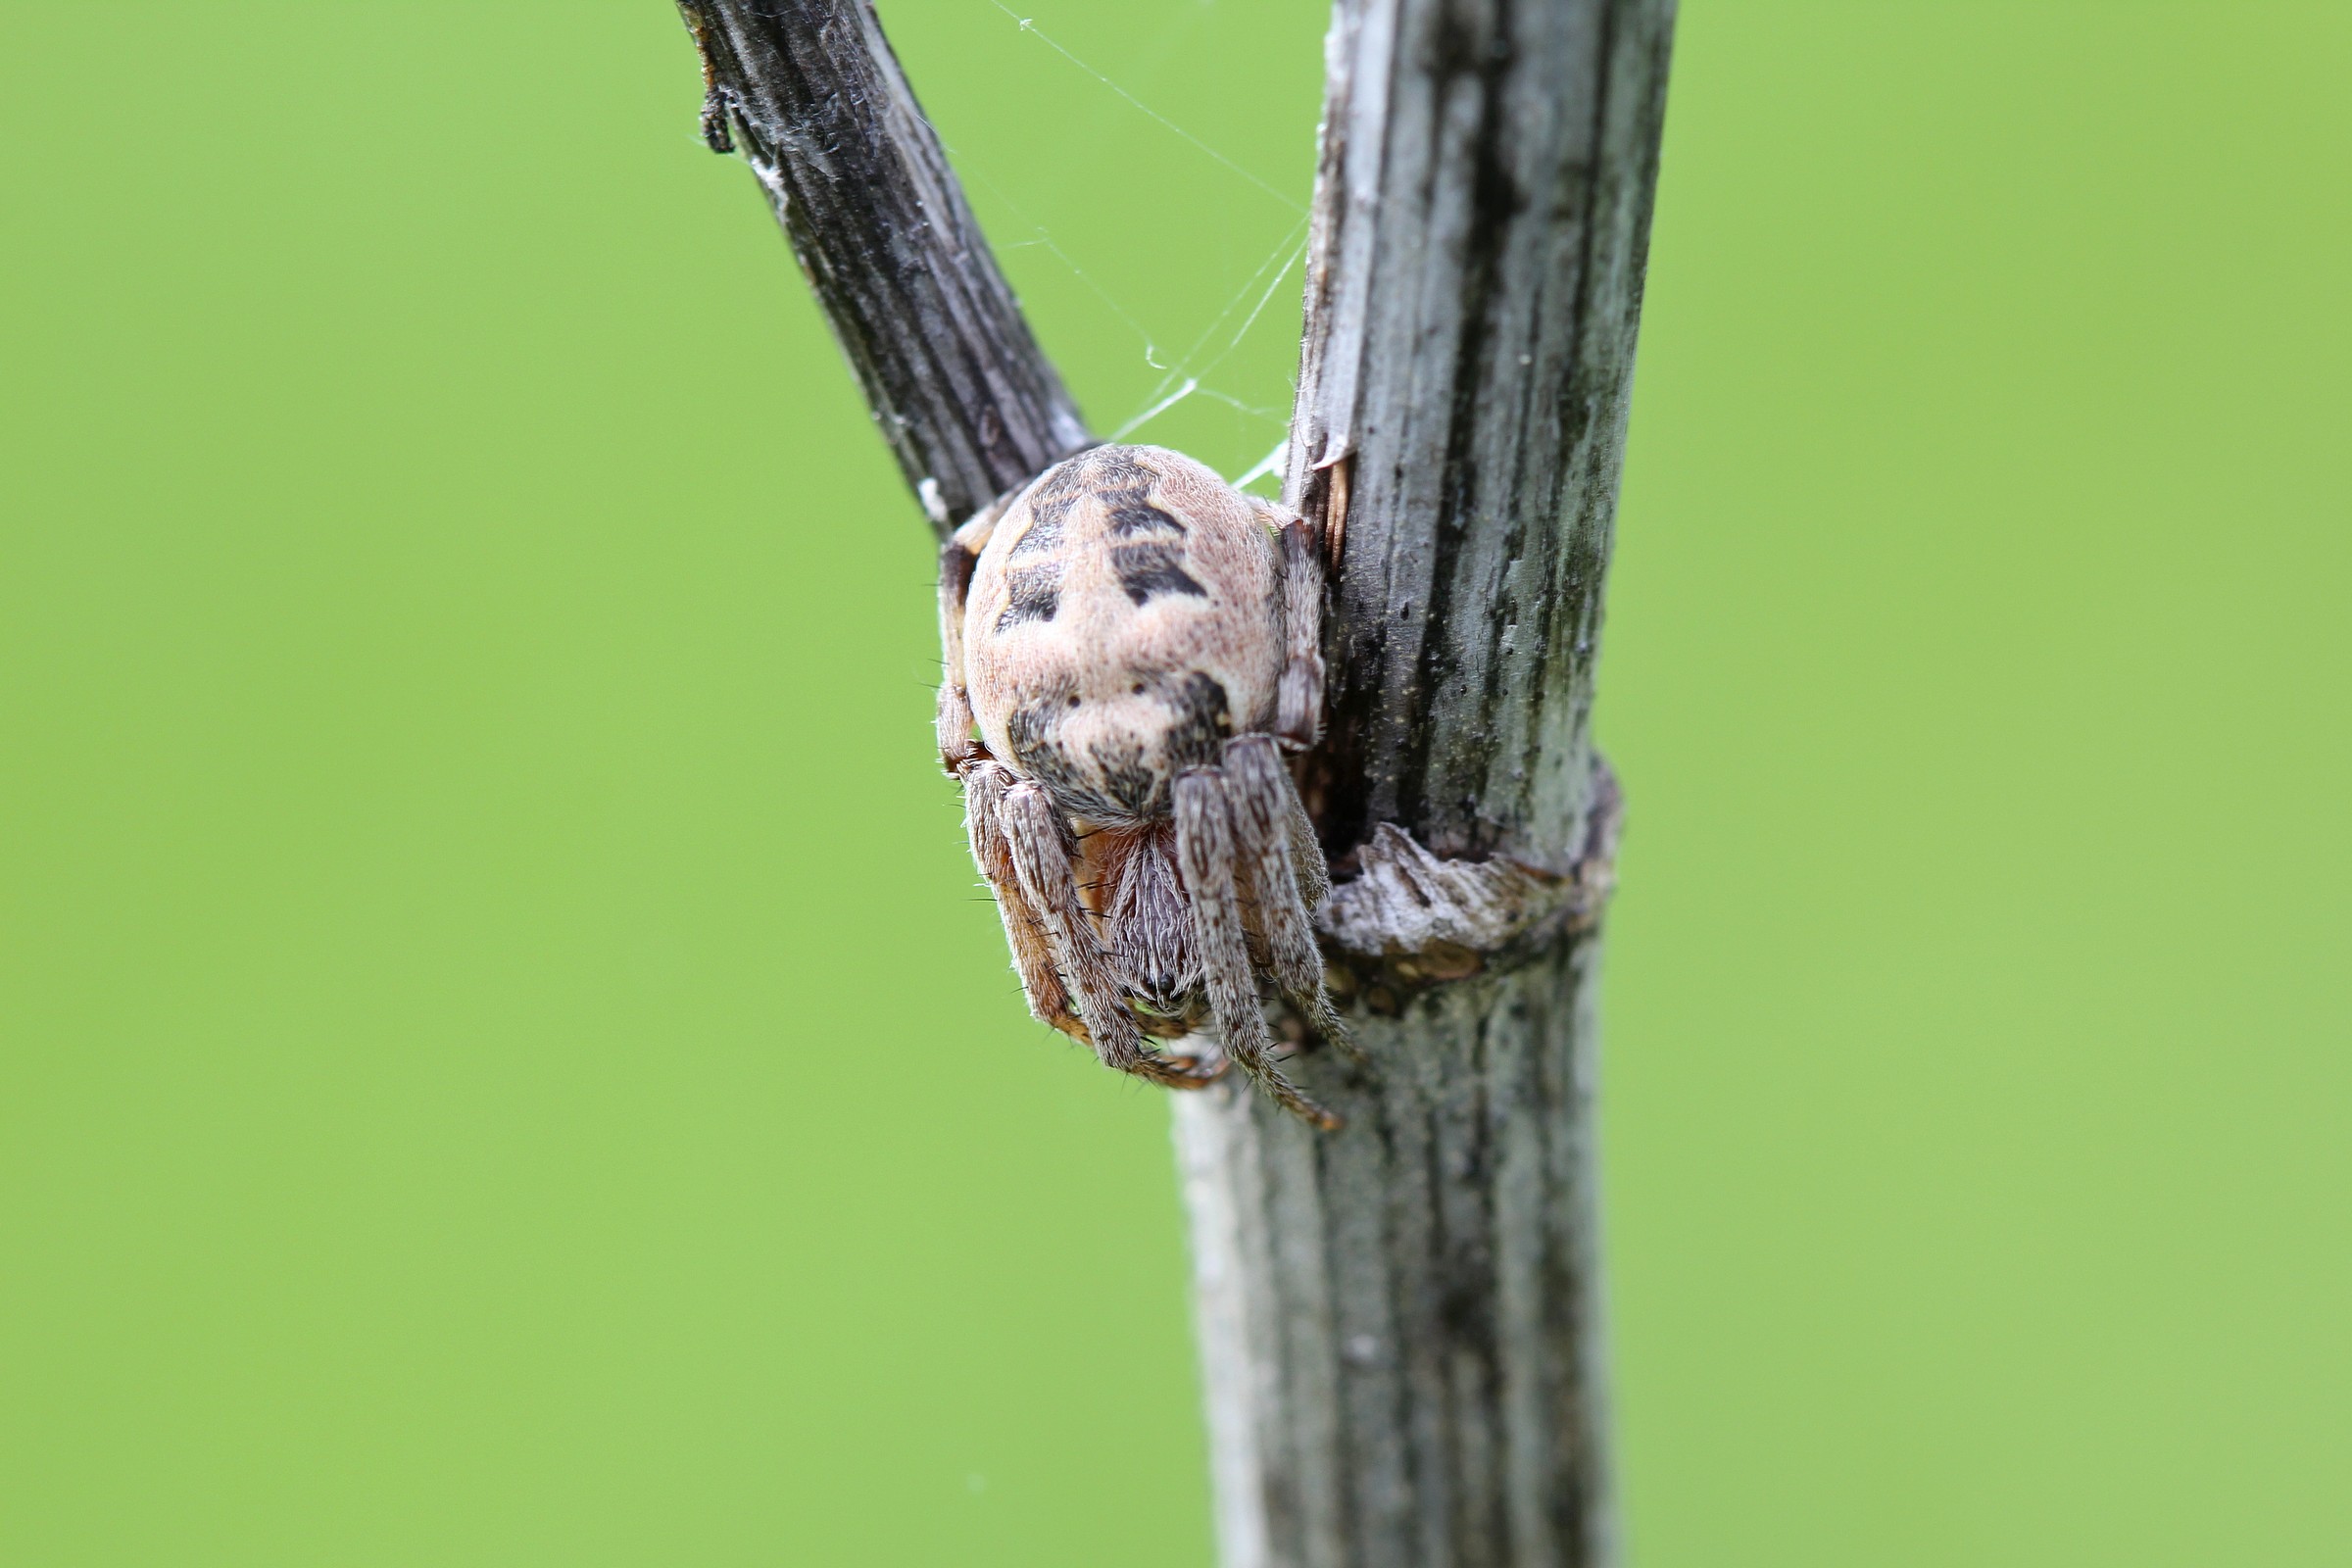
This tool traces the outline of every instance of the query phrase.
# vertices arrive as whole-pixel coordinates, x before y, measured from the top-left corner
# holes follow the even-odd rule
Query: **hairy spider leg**
[[[1284,773],[1292,864],[1300,900],[1310,915],[1322,907],[1331,893],[1328,865],[1318,841],[1315,827],[1286,766]]]
[[[993,891],[1025,998],[1035,1018],[1084,1043],[1092,1044],[1087,1028],[1078,1015],[1054,962],[1047,922],[1021,887],[1011,853],[999,819],[1005,794],[1015,778],[1005,766],[990,760],[973,760],[957,768],[964,792],[967,834],[973,858]]]
[[[944,768],[954,775],[962,764],[986,754],[973,738],[974,714],[970,705],[963,657],[963,625],[968,588],[979,557],[1013,495],[1005,496],[979,512],[953,533],[941,549],[938,591],[940,626],[944,670],[938,694],[936,721],[937,741]]]
[[[1227,1065],[1222,1059],[1188,1060],[1149,1052],[1125,1001],[1125,985],[1091,925],[1070,867],[1071,847],[1065,826],[1042,784],[1024,779],[1006,788],[998,815],[1022,893],[1043,912],[1054,958],[1074,991],[1098,1055],[1104,1065],[1173,1088],[1201,1088],[1218,1080]]]
[[[1325,673],[1320,644],[1324,576],[1320,530],[1296,514],[1255,496],[1247,499],[1275,534],[1279,567],[1285,663],[1278,685],[1275,736],[1288,747],[1298,751],[1312,746],[1319,734]]]
[[[1323,962],[1296,878],[1290,839],[1295,789],[1273,739],[1265,736],[1244,736],[1226,744],[1223,767],[1236,846],[1236,863],[1250,888],[1275,981],[1319,1035],[1361,1065],[1365,1059],[1338,1014],[1325,986]]]
[[[1340,1118],[1307,1097],[1270,1061],[1271,1039],[1259,1004],[1237,896],[1235,873],[1235,843],[1224,776],[1215,768],[1196,768],[1177,775],[1173,796],[1180,866],[1190,899],[1198,956],[1210,1004],[1228,1054],[1282,1106],[1327,1131],[1340,1127]]]
[[[1289,750],[1309,748],[1319,737],[1326,672],[1320,646],[1328,529],[1260,497],[1247,497],[1274,535],[1278,568],[1285,664],[1278,686],[1275,739]],[[1292,863],[1301,902],[1310,914],[1325,903],[1330,887],[1328,867],[1303,803],[1293,782],[1286,790]]]

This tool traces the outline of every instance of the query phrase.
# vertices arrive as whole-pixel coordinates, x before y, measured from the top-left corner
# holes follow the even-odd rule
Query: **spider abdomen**
[[[1320,707],[1324,531],[1270,502],[1242,494],[1200,464],[1159,447],[1100,447],[1054,466],[1017,495],[967,519],[942,547],[939,593],[945,672],[935,719],[941,763],[962,783],[970,852],[995,897],[1023,994],[1037,1019],[1090,1046],[1104,1065],[1176,1089],[1203,1089],[1235,1064],[1286,1109],[1324,1129],[1340,1124],[1277,1067],[1260,990],[1270,982],[1322,1039],[1353,1054],[1327,989],[1311,919],[1328,884],[1325,860],[1280,747],[1312,745]],[[1214,1021],[1214,1039],[1179,1054],[1158,1047]]]
[[[1042,474],[1004,513],[975,564],[964,613],[965,675],[974,715],[988,750],[1046,787],[1067,812],[1101,821],[1136,823],[1168,816],[1171,780],[1187,767],[1214,765],[1227,739],[1272,727],[1283,658],[1280,585],[1275,538],[1243,497],[1202,465],[1164,448],[1107,446],[1081,453]]]

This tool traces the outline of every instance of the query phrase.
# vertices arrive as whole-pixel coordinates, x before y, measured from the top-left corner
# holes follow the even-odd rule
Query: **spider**
[[[1029,1007],[1038,1019],[1092,1047],[1102,1064],[1176,1089],[1205,1088],[1235,1064],[1285,1108],[1325,1129],[1340,1124],[1276,1067],[1258,986],[1270,979],[1323,1038],[1357,1056],[1327,993],[1310,916],[1329,892],[1328,868],[1279,748],[1304,749],[1316,739],[1324,676],[1318,642],[1323,577],[1319,532],[1298,516],[1235,489],[1199,462],[1160,447],[1102,445],[1065,460],[958,528],[942,551],[940,609],[945,673],[937,711],[941,761],[963,786],[970,852],[993,891]],[[1153,1049],[1212,1021],[1221,1047],[1187,1057]]]

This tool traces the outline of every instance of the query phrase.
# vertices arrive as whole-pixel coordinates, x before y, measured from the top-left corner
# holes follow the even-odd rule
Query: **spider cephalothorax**
[[[1176,1088],[1203,1087],[1236,1062],[1286,1107],[1325,1126],[1337,1123],[1278,1071],[1258,996],[1261,975],[1279,988],[1326,1040],[1348,1047],[1326,991],[1309,914],[1328,892],[1326,865],[1278,747],[1312,744],[1322,700],[1320,542],[1302,518],[1236,490],[1193,459],[1156,447],[1101,446],[1066,460],[959,529],[944,549],[940,591],[945,672],[938,718],[942,761],[963,783],[971,850],[998,900],[1017,971],[1034,1014],[1094,1048],[1104,1064]],[[1184,1058],[1152,1048],[1213,1020],[1223,1050]]]

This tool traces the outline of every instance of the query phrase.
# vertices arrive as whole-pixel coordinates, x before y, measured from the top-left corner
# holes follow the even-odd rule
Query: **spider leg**
[[[1325,670],[1320,643],[1325,570],[1318,528],[1296,514],[1255,496],[1247,498],[1275,535],[1279,570],[1285,663],[1278,684],[1276,738],[1292,749],[1310,748],[1319,736]]]
[[[979,557],[1007,504],[1004,499],[979,512],[955,531],[941,550],[938,590],[943,677],[938,694],[936,735],[943,765],[952,775],[964,763],[986,754],[971,738],[974,716],[968,697],[962,648],[966,595]]]
[[[1236,890],[1236,847],[1224,777],[1217,769],[1196,768],[1179,775],[1173,788],[1179,862],[1189,897],[1203,984],[1227,1051],[1233,1060],[1286,1109],[1326,1130],[1338,1128],[1341,1119],[1305,1096],[1270,1061],[1271,1039],[1258,1001]]]
[[[1365,1060],[1338,1014],[1324,983],[1324,966],[1293,865],[1292,811],[1297,793],[1271,737],[1247,735],[1229,742],[1225,751],[1224,770],[1236,848],[1236,862],[1253,892],[1275,980],[1320,1035],[1359,1064]]]
[[[1001,763],[984,760],[967,761],[957,770],[964,786],[967,833],[974,860],[994,892],[1016,970],[1034,1017],[1083,1043],[1091,1043],[1054,962],[1047,923],[1020,885],[1010,850],[999,821],[1002,805],[1014,776]]]
[[[1301,904],[1310,916],[1324,906],[1330,894],[1329,869],[1314,827],[1295,783],[1286,766],[1282,782],[1287,802],[1288,835],[1291,860]]]
[[[1053,955],[1074,993],[1099,1058],[1107,1066],[1174,1088],[1202,1088],[1220,1078],[1226,1063],[1213,1059],[1196,1062],[1148,1051],[1126,1000],[1125,986],[1092,927],[1072,874],[1067,830],[1041,784],[1024,779],[1006,788],[997,813],[1019,885],[1029,905],[1042,912]]]

